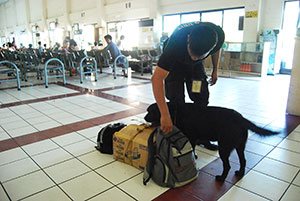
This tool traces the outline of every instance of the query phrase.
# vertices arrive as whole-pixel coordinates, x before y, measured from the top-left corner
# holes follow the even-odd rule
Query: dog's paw
[[[241,171],[235,171],[235,175],[241,177],[243,177],[245,173],[245,171],[243,170]]]
[[[219,175],[217,175],[216,178],[217,181],[224,182],[225,180],[225,178],[223,176]]]

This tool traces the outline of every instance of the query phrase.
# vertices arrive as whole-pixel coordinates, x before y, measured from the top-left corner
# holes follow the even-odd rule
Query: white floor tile
[[[12,124],[12,125],[16,123],[14,122],[19,122],[24,120],[20,117],[16,115],[13,116],[10,116],[6,118],[0,118],[0,124],[3,125]],[[1,113],[0,115],[2,115]]]
[[[16,137],[21,136],[28,134],[34,133],[38,131],[38,130],[34,128],[35,127],[28,125],[30,126],[27,126],[19,128],[12,130],[7,131],[12,137]]]
[[[291,185],[285,193],[281,200],[284,201],[295,201],[299,200],[300,196],[300,188],[299,186]]]
[[[278,160],[289,164],[294,165],[298,167],[300,167],[300,153],[297,153],[286,150],[279,148],[275,148],[271,153],[266,156],[269,158],[270,158]]]
[[[51,121],[52,120],[48,117],[43,115],[44,116],[38,116],[26,119],[26,121],[32,125],[34,125],[42,123]]]
[[[46,130],[52,128],[61,126],[62,124],[57,122],[53,120],[51,120],[49,121],[37,124],[36,124],[33,126],[39,130],[39,131]]]
[[[91,152],[83,155],[77,158],[80,160],[91,168],[94,169],[98,168],[102,166],[115,161],[112,155],[104,154],[103,154],[96,150],[96,151]]]
[[[30,158],[25,158],[11,163],[5,164],[7,165],[0,166],[0,180],[1,182],[5,182],[14,178],[19,177],[26,174],[36,171],[40,169]]]
[[[14,130],[20,128],[22,128],[30,125],[22,119],[20,119],[20,120],[7,123],[3,123],[1,126],[6,130],[9,131]]]
[[[8,108],[1,108],[0,111],[0,119],[4,119],[10,117],[16,116],[17,115]]]
[[[196,152],[198,157],[196,161],[197,165],[197,168],[200,169],[207,165],[208,164],[216,159],[217,159],[217,157],[210,155],[206,153],[200,151],[196,149]]]
[[[58,147],[58,145],[57,145],[53,142],[50,140],[42,140],[44,141],[37,142],[32,144],[26,145],[22,147],[28,154],[32,156],[38,154],[51,150],[59,148]]]
[[[71,116],[74,116],[68,112],[59,112],[61,113],[56,113],[48,115],[46,115],[55,120],[58,119],[62,119],[67,118]]]
[[[298,185],[300,188],[300,172],[299,170],[298,174],[293,182],[293,184]]]
[[[212,151],[205,148],[201,146],[197,145],[196,145],[195,149],[198,151],[206,153],[209,155],[216,157],[216,158],[220,156],[219,155],[218,151]],[[218,144],[216,143],[215,143],[216,145]]]
[[[283,182],[274,178],[268,176],[255,171],[250,171],[235,185],[250,191],[272,200],[278,200],[288,187],[289,183]]]
[[[34,112],[22,114],[19,116],[21,117],[25,120],[33,118],[38,118],[36,117],[45,116],[43,114],[38,111],[36,111]]]
[[[115,162],[100,168],[95,171],[97,172],[104,177],[116,185],[117,184],[126,180],[140,173],[141,171],[138,169],[134,167],[124,163],[117,161]]]
[[[293,131],[293,132],[288,135],[287,139],[294,140],[300,142],[300,132]]]
[[[61,146],[65,146],[71,144],[81,141],[85,140],[87,138],[82,137],[82,136],[75,132],[74,132],[60,136],[52,138],[51,139],[55,142]]]
[[[81,142],[74,143],[70,145],[65,146],[64,148],[69,152],[75,156],[78,156],[95,150],[96,143],[94,143],[88,140],[83,140],[85,141],[79,141]]]
[[[10,200],[7,196],[3,188],[2,187],[1,185],[0,188],[0,200],[3,201],[10,201]]]
[[[296,175],[300,169],[290,165],[283,163],[282,162],[267,158],[264,158],[263,160],[258,163],[258,165],[254,167],[254,171],[255,170],[260,172],[274,177],[285,181],[287,182],[291,182]]]
[[[47,115],[56,114],[60,114],[61,112],[65,112],[63,110],[55,108],[56,107],[51,106],[51,107],[41,110],[40,110],[43,114]]]
[[[8,139],[12,138],[4,131],[0,131],[0,141]]]
[[[15,149],[11,149],[6,151],[0,152],[0,165],[6,164],[11,162],[26,158],[28,157],[26,153],[20,148],[13,148]]]
[[[44,169],[47,174],[57,183],[60,183],[70,179],[87,172],[91,170],[82,163],[76,159],[72,159],[67,161],[66,161]]]
[[[24,114],[34,112],[36,112],[36,110],[31,107],[27,105],[20,105],[18,106],[14,106],[9,108],[14,112],[18,114]]]
[[[169,189],[170,188],[167,188],[161,187],[157,185],[151,180],[148,182],[147,186],[143,185],[143,176],[142,172],[141,174],[117,186],[132,196],[136,199],[140,201],[147,201],[151,200],[155,198]]]
[[[65,125],[73,123],[82,121],[82,119],[78,117],[74,116],[69,116],[68,118],[56,119],[56,121],[63,125]]]
[[[294,141],[295,140],[284,139],[278,146],[278,147],[292,151],[300,153],[300,142]]]
[[[266,201],[269,199],[266,199],[256,194],[245,190],[235,186],[233,186],[230,190],[223,195],[218,201],[253,201]]]
[[[82,175],[81,176],[64,183],[60,185],[64,190],[72,199],[76,201],[80,201],[85,200],[94,196],[112,187],[112,184],[110,183],[94,172],[89,172],[89,173]]]
[[[91,138],[92,137],[97,136],[102,127],[100,126],[95,126],[93,127],[92,127],[85,129],[77,131],[77,132],[87,138]]]
[[[43,168],[59,163],[67,160],[73,158],[73,156],[64,150],[60,148],[52,150],[33,156],[34,157],[32,157],[34,161],[39,164],[39,166]]]
[[[109,190],[102,193],[95,197],[89,200],[90,201],[110,201],[108,200],[115,201],[120,201],[118,200],[127,201],[134,201],[134,199],[129,196],[125,193],[119,189],[117,188],[113,188]]]
[[[84,120],[89,119],[90,119],[102,116],[100,115],[99,114],[95,112],[89,111],[90,112],[86,112],[82,114],[78,115],[77,116],[82,119],[86,119]]]
[[[48,188],[55,185],[42,171],[38,171],[27,175],[7,182],[3,184],[8,193],[12,200],[18,200]]]
[[[54,200],[61,201],[70,201],[70,200],[66,194],[60,189],[57,187],[53,187],[51,188],[34,195],[29,197],[23,200],[26,201],[56,201]]]
[[[265,155],[271,151],[274,147],[273,146],[261,143],[259,147],[256,146],[256,149],[251,149],[247,147],[253,147],[255,146],[257,142],[255,142],[252,140],[248,140],[246,144],[246,146],[245,150],[249,151],[250,152],[256,153],[256,154],[264,156]],[[250,145],[253,144],[255,145]]]

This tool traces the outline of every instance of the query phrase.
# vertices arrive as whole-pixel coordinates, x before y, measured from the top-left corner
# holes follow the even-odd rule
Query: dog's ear
[[[147,108],[147,110],[148,112],[144,118],[147,122],[160,122],[160,112],[156,103],[152,104]]]

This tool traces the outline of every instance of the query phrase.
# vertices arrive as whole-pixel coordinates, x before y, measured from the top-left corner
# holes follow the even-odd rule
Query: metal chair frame
[[[63,82],[65,86],[66,82],[65,73],[64,65],[62,61],[56,58],[52,58],[48,60],[45,64],[44,70],[45,76],[45,87],[48,88],[48,78],[58,78],[63,77]],[[58,71],[57,72],[57,75],[48,76],[48,71],[52,71],[50,70],[54,71]],[[58,62],[61,66],[57,65],[51,66],[48,67],[49,63],[54,61]],[[60,75],[59,76],[58,72],[59,72],[63,73]]]
[[[5,61],[0,61],[0,65],[3,64],[9,64],[14,67],[12,68],[5,66],[0,66],[0,74],[14,73],[12,74],[14,74],[16,78],[14,79],[12,79],[0,80],[0,82],[17,81],[17,86],[18,90],[21,90],[20,84],[19,71],[18,67],[12,62],[7,60],[3,60]]]

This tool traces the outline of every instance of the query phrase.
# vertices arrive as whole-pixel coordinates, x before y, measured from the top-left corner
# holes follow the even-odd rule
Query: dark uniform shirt
[[[217,43],[215,47],[208,56],[217,52],[222,46],[224,42],[224,33],[221,27],[209,22],[190,22],[192,23],[187,23],[179,25],[175,30],[165,45],[164,51],[160,58],[158,62],[158,66],[168,71],[181,71],[185,69],[178,69],[181,68],[188,68],[188,66],[195,66],[203,61],[193,61],[188,53],[187,46],[187,37],[191,32],[194,27],[199,26],[207,26],[214,30],[218,34],[218,39]]]

